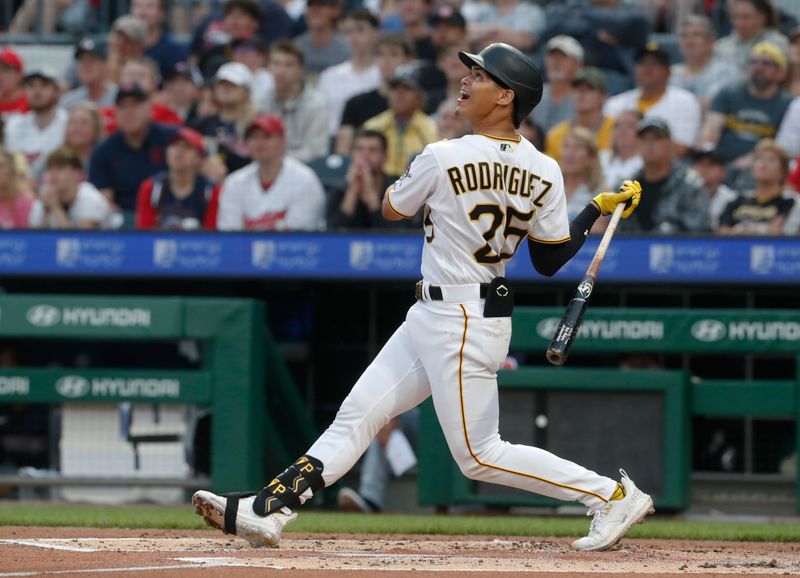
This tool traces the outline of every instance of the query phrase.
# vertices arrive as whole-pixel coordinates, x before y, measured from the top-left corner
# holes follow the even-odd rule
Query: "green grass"
[[[518,536],[581,536],[588,528],[588,518],[512,516],[368,515],[309,511],[302,513],[298,520],[287,528],[287,532],[334,533],[433,534]],[[110,507],[52,504],[38,504],[34,505],[5,503],[0,506],[0,525],[35,526],[70,526],[108,528],[153,528],[185,530],[206,528],[201,519],[195,515],[191,507],[159,507],[149,506],[127,507]],[[800,527],[796,524],[762,524],[684,521],[661,519],[656,517],[631,531],[630,536],[642,538],[800,542]]]

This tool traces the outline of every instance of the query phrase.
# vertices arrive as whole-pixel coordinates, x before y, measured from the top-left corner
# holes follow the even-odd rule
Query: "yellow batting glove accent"
[[[603,192],[594,197],[594,201],[600,209],[603,215],[608,215],[612,213],[618,204],[625,203],[626,208],[621,217],[626,218],[631,215],[640,202],[642,189],[638,181],[632,181],[628,180],[623,182],[618,193],[610,192]]]

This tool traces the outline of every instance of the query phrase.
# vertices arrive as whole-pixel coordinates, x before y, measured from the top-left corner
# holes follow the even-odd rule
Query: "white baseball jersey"
[[[46,157],[63,143],[68,119],[68,114],[64,109],[58,108],[51,122],[46,127],[41,127],[37,124],[35,115],[32,111],[22,114],[11,114],[7,120],[4,130],[6,148],[11,152],[19,152],[24,154],[30,166],[41,156]]]
[[[484,317],[484,303],[475,291],[470,299],[418,300],[410,309],[405,320],[357,382],[327,430],[307,452],[324,463],[323,480],[329,486],[351,469],[380,429],[393,418],[432,396],[437,417],[452,455],[463,473],[473,479],[505,485],[565,500],[578,500],[593,509],[606,503],[617,486],[613,480],[538,448],[505,442],[499,435],[499,402],[495,375],[507,356],[511,332],[511,317]],[[504,273],[504,263],[527,236],[541,242],[563,242],[570,237],[562,175],[556,163],[524,139],[512,140],[473,135],[428,145],[388,194],[393,210],[408,217],[425,207],[425,242],[421,267],[426,282],[438,285],[465,285],[488,281]]]
[[[503,139],[477,134],[428,145],[389,192],[389,203],[398,214],[411,217],[425,205],[425,224],[426,242],[423,250],[422,273],[425,280],[436,285],[456,285],[490,281],[495,277],[504,275],[505,261],[513,256],[519,246],[526,237],[545,243],[560,243],[569,239],[569,223],[562,175],[556,162],[539,151],[528,141],[520,136],[517,140]]]
[[[312,169],[296,159],[285,157],[282,166],[273,182],[265,189],[259,178],[259,165],[254,162],[232,173],[224,180],[220,193],[217,226],[219,230],[259,230],[263,231],[280,230],[320,230],[324,225],[325,196],[321,183]]]

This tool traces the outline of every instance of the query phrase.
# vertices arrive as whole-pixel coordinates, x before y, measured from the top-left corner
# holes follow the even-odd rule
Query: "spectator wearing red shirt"
[[[23,87],[23,61],[14,51],[7,47],[0,51],[0,113],[4,117],[11,113],[23,113],[29,111],[26,93]]]
[[[150,99],[153,122],[166,125],[181,126],[183,122],[180,116],[168,106],[152,98],[157,91],[160,80],[158,65],[151,59],[145,56],[140,56],[129,59],[122,68],[120,75],[120,85],[137,85],[145,92]],[[107,133],[111,134],[117,130],[117,126],[115,114],[115,107],[105,107],[101,109]]]
[[[168,170],[145,180],[139,188],[136,213],[136,227],[142,229],[175,229],[188,230],[201,228],[216,229],[217,208],[220,185],[214,185],[200,173],[200,167],[206,152],[201,134],[184,126],[172,135],[167,148],[166,157]]]

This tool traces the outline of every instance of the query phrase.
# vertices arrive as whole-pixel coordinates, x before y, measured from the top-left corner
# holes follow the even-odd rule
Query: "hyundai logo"
[[[88,380],[80,376],[69,375],[61,378],[56,382],[55,387],[58,394],[64,397],[71,398],[79,398],[84,396],[89,393],[90,388],[90,384]]]
[[[51,327],[57,325],[61,319],[61,313],[59,309],[50,305],[37,305],[29,309],[26,316],[27,320],[33,325],[39,327]]]
[[[726,325],[721,321],[713,319],[701,319],[694,323],[691,328],[691,333],[693,337],[699,341],[706,342],[716,342],[725,338],[727,333]]]

